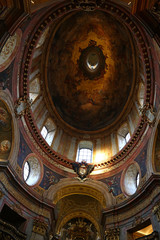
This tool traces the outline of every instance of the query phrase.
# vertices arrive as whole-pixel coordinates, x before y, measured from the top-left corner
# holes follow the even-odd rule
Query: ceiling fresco
[[[98,11],[93,12],[79,12],[74,15],[63,22],[58,29],[52,36],[51,45],[48,49],[49,54],[47,67],[48,87],[49,92],[54,105],[53,109],[57,111],[61,118],[70,125],[78,129],[89,131],[101,129],[113,123],[119,117],[123,110],[130,94],[134,78],[134,63],[131,40],[128,32],[124,26],[109,14]],[[85,52],[84,56],[81,55]]]

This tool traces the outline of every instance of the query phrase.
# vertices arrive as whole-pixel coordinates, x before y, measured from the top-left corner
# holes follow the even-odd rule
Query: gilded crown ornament
[[[83,161],[79,163],[76,162],[72,163],[72,167],[74,171],[75,171],[78,176],[78,179],[82,182],[84,182],[87,178],[88,175],[93,171],[94,167],[94,165],[90,165],[84,161]]]

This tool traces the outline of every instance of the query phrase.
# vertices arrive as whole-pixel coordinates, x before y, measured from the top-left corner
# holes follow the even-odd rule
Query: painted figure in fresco
[[[8,110],[6,110],[2,107],[0,107],[0,131],[7,131],[11,129],[11,118],[7,111]]]
[[[0,125],[5,126],[7,123],[7,115],[8,115],[6,110],[4,108],[0,107]]]
[[[3,140],[0,144],[0,151],[3,153],[5,153],[9,151],[11,147],[11,145],[10,141],[7,140]]]
[[[114,176],[113,179],[107,180],[109,179],[106,179],[106,183],[109,191],[111,193],[115,196],[119,195],[120,194],[119,189],[120,189],[119,186],[119,181],[118,177]]]
[[[50,186],[55,184],[59,182],[57,181],[59,181],[57,177],[54,176],[52,171],[47,170],[45,173],[45,175],[43,183],[45,189],[48,189]]]

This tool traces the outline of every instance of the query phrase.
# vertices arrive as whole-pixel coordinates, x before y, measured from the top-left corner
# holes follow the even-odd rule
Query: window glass
[[[46,127],[44,125],[41,131],[41,134],[44,139],[46,139],[47,135],[48,132]]]
[[[138,172],[136,179],[136,186],[138,187],[139,186],[140,176]]]
[[[140,176],[139,169],[137,165],[137,164],[134,163],[130,165],[127,169],[124,176],[124,183],[125,193],[128,195],[133,195],[137,190],[140,180]]]
[[[32,186],[33,186],[39,181],[41,173],[41,167],[38,159],[34,156],[30,156],[27,160],[24,165],[23,171],[23,175],[24,181],[25,181],[27,185]]]
[[[91,141],[81,141],[79,144],[77,152],[77,157],[76,161],[80,162],[84,161],[88,163],[91,163],[92,161],[93,144]]]
[[[25,182],[28,178],[29,174],[29,163],[27,161],[24,165],[24,170],[23,174]]]
[[[46,137],[46,142],[49,143],[47,144],[51,146],[55,132],[56,131],[52,131],[48,133]]]
[[[125,137],[126,143],[129,141],[130,137],[130,133],[128,132]]]
[[[79,150],[79,155],[78,160],[79,162],[84,161],[88,162],[86,163],[91,163],[92,159],[92,150],[91,149],[83,148]]]

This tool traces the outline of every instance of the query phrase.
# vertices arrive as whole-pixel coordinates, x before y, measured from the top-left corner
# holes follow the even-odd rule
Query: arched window
[[[144,102],[145,88],[144,84],[141,82],[139,86],[138,95],[138,100],[140,107],[143,107]]]
[[[129,140],[130,138],[130,134],[127,123],[125,123],[125,125],[124,123],[118,131],[117,138],[118,136],[118,142],[119,150],[121,150],[126,144]]]
[[[29,97],[32,102],[34,102],[39,95],[40,93],[40,85],[39,78],[37,77],[35,78],[34,79],[30,81],[29,86]]]
[[[56,127],[52,120],[49,118],[48,118],[45,123],[43,127],[42,126],[41,134],[44,139],[45,139],[48,144],[49,145],[51,146],[55,133],[56,129]]]
[[[84,162],[91,163],[92,161],[92,156],[93,146],[92,142],[88,141],[81,141],[79,144],[77,154],[77,160],[75,161],[79,162],[86,161]]]

